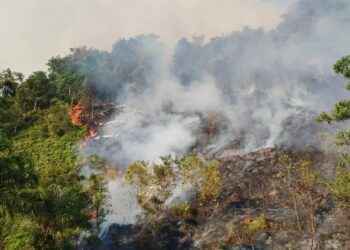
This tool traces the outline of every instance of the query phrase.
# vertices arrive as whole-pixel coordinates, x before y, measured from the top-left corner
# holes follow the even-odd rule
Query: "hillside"
[[[90,250],[118,249],[124,250],[261,249],[350,249],[350,132],[349,128],[350,112],[350,54],[350,2],[346,0],[297,0],[271,29],[244,27],[230,33],[208,38],[202,36],[180,37],[168,48],[160,36],[148,33],[119,39],[107,50],[84,47],[71,48],[67,53],[54,56],[47,61],[47,68],[24,75],[9,68],[0,70],[0,250],[69,250],[73,249]],[[277,1],[253,0],[263,5],[281,6]],[[231,0],[238,6],[246,2]],[[59,16],[66,12],[55,11]]]
[[[224,182],[223,191],[217,199],[206,204],[193,203],[189,209],[179,207],[179,211],[174,211],[174,208],[164,209],[157,211],[150,227],[145,227],[141,225],[117,226],[111,226],[104,241],[104,249],[250,249],[347,249],[349,245],[349,215],[346,209],[337,209],[333,198],[323,189],[317,185],[309,182],[298,168],[292,177],[293,193],[296,203],[294,205],[292,195],[289,191],[284,180],[278,176],[279,172],[287,171],[279,159],[284,154],[290,155],[294,161],[307,160],[312,167],[307,171],[314,171],[319,174],[334,168],[334,158],[312,149],[308,150],[273,149],[269,148],[239,156],[230,157],[220,162],[220,174]],[[298,214],[298,221],[296,217],[295,207]],[[157,200],[157,206],[163,201]],[[128,238],[122,238],[126,234]]]

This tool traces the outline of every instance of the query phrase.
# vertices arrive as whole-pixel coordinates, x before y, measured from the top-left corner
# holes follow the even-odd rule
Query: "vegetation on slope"
[[[339,161],[337,175],[334,180],[325,180],[324,183],[330,192],[331,192],[338,202],[339,205],[346,206],[350,206],[350,172],[348,168],[350,161],[350,156],[345,149],[341,156]],[[334,105],[333,111],[329,114],[323,112],[316,118],[320,122],[328,122],[329,124],[333,122],[343,122],[350,119],[350,100],[341,100]],[[350,79],[350,55],[343,57],[334,64],[334,71],[338,74],[340,74],[348,80]],[[338,132],[336,144],[343,147],[350,146],[350,130],[343,130]],[[346,89],[350,91],[350,83],[346,84]]]
[[[121,92],[129,86],[123,86],[124,83],[132,83],[140,88],[146,84],[146,74],[154,67],[148,63],[152,54],[143,48],[147,43],[156,42],[157,38],[151,34],[126,40],[120,40],[115,44],[111,53],[85,48],[72,49],[70,54],[51,58],[48,62],[48,72],[38,71],[24,78],[23,74],[6,69],[0,73],[0,249],[70,249],[77,246],[81,232],[89,232],[87,241],[96,246],[100,242],[96,234],[107,211],[105,207],[108,199],[106,182],[102,176],[92,175],[87,181],[77,173],[83,162],[79,154],[78,143],[86,132],[86,128],[82,126],[73,126],[67,111],[79,102],[84,109],[93,111],[94,104],[114,102],[120,93],[109,91],[115,89]]]
[[[141,231],[141,239],[151,242],[150,249],[178,249],[168,241],[176,242],[185,249],[195,246],[207,249],[234,249],[235,246],[250,245],[254,248],[268,249],[275,247],[312,249],[316,247],[322,249],[331,244],[347,249],[346,241],[350,237],[347,217],[348,213],[350,186],[349,156],[345,152],[338,161],[338,171],[334,178],[325,177],[326,170],[321,167],[332,168],[334,161],[317,151],[285,151],[276,149],[275,153],[267,149],[263,157],[256,152],[240,157],[233,157],[227,161],[206,163],[198,157],[190,156],[183,158],[161,157],[162,163],[152,164],[141,161],[130,164],[125,178],[139,187],[139,203],[143,206],[149,231]],[[331,114],[321,113],[317,120],[327,122],[349,120],[350,108],[347,100],[339,102]],[[185,193],[187,187],[191,187],[194,191],[190,199],[180,201],[169,205],[175,188],[180,182]],[[350,67],[350,57],[344,57],[334,65],[336,73],[348,72]],[[348,131],[339,131],[337,146],[349,146]],[[338,223],[334,230],[329,223]],[[342,237],[338,238],[339,233]]]
[[[68,56],[51,58],[48,63],[48,72],[38,71],[33,73],[25,79],[22,74],[7,69],[0,73],[0,248],[9,249],[72,249],[79,244],[78,239],[82,232],[89,232],[90,237],[87,241],[96,246],[99,242],[96,233],[107,211],[105,205],[108,199],[105,180],[102,176],[92,175],[87,182],[78,172],[82,163],[77,144],[87,130],[84,126],[73,126],[67,112],[74,104],[81,103],[85,109],[93,109],[95,103],[113,102],[123,95],[126,89],[136,94],[149,87],[150,76],[156,71],[154,64],[157,44],[155,35],[148,35],[120,41],[115,44],[111,52],[107,52],[84,48],[72,49]],[[230,197],[222,195],[226,190],[220,161],[206,162],[195,156],[177,158],[161,157],[162,163],[154,164],[141,161],[130,165],[125,178],[139,187],[139,200],[150,222],[164,211],[173,217],[195,218],[199,208],[202,217],[208,216],[215,208],[214,204]],[[347,167],[350,160],[349,155],[345,154],[341,158],[336,179],[323,179],[310,170],[307,162],[294,163],[288,156],[282,157],[276,182],[289,195],[291,202],[287,204],[293,211],[297,231],[315,232],[318,225],[315,215],[319,203],[324,197],[319,183],[323,184],[341,206],[350,206],[350,173]],[[256,234],[269,228],[268,217],[264,214],[253,216],[250,223],[238,223],[232,227],[227,241],[231,243],[249,243],[254,239]],[[331,114],[321,113],[317,121],[338,122],[350,119],[350,100],[344,100],[337,103]],[[195,202],[186,200],[178,203],[167,203],[172,197],[171,191],[180,183],[184,188],[193,189]],[[350,80],[350,55],[339,60],[334,66],[335,71]],[[350,131],[339,131],[337,144],[341,146],[350,146]],[[251,185],[241,192],[250,191]]]

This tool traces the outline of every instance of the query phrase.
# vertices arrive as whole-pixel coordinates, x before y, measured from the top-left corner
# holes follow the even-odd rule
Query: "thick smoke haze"
[[[350,20],[348,16],[350,12],[350,2],[341,0],[332,1],[324,0],[302,0],[290,7],[277,27],[270,31],[248,27],[228,35],[215,37],[208,41],[200,36],[195,36],[191,39],[180,39],[175,49],[169,66],[163,47],[155,36],[143,36],[115,43],[112,54],[123,54],[124,45],[130,42],[135,49],[133,54],[140,54],[142,59],[142,85],[138,82],[129,81],[118,95],[116,102],[125,105],[125,112],[117,115],[107,124],[102,127],[99,137],[93,139],[86,151],[99,154],[123,171],[129,162],[137,160],[157,161],[160,156],[167,154],[181,155],[192,151],[205,154],[209,152],[216,154],[236,140],[241,143],[241,150],[234,153],[244,153],[264,147],[279,145],[305,146],[319,144],[315,137],[321,128],[314,124],[314,115],[331,107],[333,102],[345,97],[340,85],[345,81],[333,73],[332,66],[337,59],[350,53]],[[204,144],[204,148],[198,145],[198,134],[203,128],[203,122],[210,117],[217,117],[220,123],[219,131]],[[113,207],[118,207],[119,201],[115,190],[111,189]],[[112,220],[108,222],[123,223]],[[115,92],[113,87],[108,91]]]
[[[131,41],[137,44],[138,51],[142,51],[147,66],[143,73],[145,89],[134,92],[135,86],[131,82],[118,98],[118,102],[126,105],[126,114],[119,115],[107,126],[103,128],[99,142],[91,145],[92,152],[96,151],[112,162],[116,162],[123,168],[132,161],[139,160],[155,161],[160,156],[166,154],[184,154],[195,145],[197,139],[195,135],[201,128],[201,119],[213,113],[222,117],[224,128],[206,145],[212,150],[217,151],[234,140],[242,140],[244,152],[278,144],[292,143],[309,144],[314,138],[299,135],[304,141],[286,135],[286,131],[292,129],[284,127],[289,119],[304,119],[302,115],[311,117],[317,113],[330,107],[332,103],[344,95],[341,87],[342,79],[333,74],[332,67],[333,63],[342,56],[350,53],[350,21],[347,16],[350,10],[348,1],[339,0],[330,2],[325,0],[317,1],[307,0],[294,5],[283,15],[283,20],[274,30],[267,32],[260,29],[246,28],[239,32],[234,32],[229,35],[216,37],[207,42],[201,37],[195,37],[191,40],[185,39],[180,40],[175,49],[171,66],[167,64],[162,47],[155,37],[140,37]]]

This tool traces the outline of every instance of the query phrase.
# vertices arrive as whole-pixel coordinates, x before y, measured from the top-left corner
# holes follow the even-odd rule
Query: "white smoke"
[[[138,203],[136,199],[136,192],[135,188],[127,184],[122,180],[120,178],[116,178],[116,179],[108,183],[108,189],[111,195],[111,211],[105,218],[105,222],[101,226],[100,236],[103,237],[110,225],[115,224],[113,223],[123,225],[133,224],[137,222],[141,215],[141,208]]]
[[[284,125],[287,119],[304,112],[315,113],[327,108],[337,99],[342,97],[340,88],[341,78],[335,76],[332,71],[332,64],[343,55],[350,54],[350,2],[341,0],[330,1],[324,0],[302,0],[296,4],[283,16],[283,20],[275,30],[267,33],[260,29],[255,30],[247,28],[240,32],[235,32],[227,36],[214,38],[208,43],[197,37],[190,41],[184,39],[179,41],[171,66],[165,61],[161,50],[144,43],[144,50],[154,54],[152,64],[151,77],[146,74],[147,89],[137,92],[128,89],[121,98],[126,106],[125,113],[116,115],[113,121],[100,130],[100,139],[90,145],[90,150],[101,155],[106,159],[124,169],[128,163],[137,160],[157,161],[158,157],[167,154],[181,155],[188,153],[196,144],[196,133],[201,130],[203,116],[209,113],[214,113],[222,117],[224,125],[216,137],[209,141],[207,148],[218,150],[234,139],[242,139],[244,143],[244,152],[298,139],[307,140],[311,137],[305,135],[308,131],[299,131],[299,138],[287,137]],[[111,187],[112,202],[121,202],[120,187]]]

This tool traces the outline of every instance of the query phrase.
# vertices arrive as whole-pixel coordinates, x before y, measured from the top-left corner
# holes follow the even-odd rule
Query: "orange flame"
[[[98,134],[96,133],[98,132],[96,127],[89,127],[89,129],[86,135],[86,137],[87,139],[91,137],[93,137]]]
[[[98,132],[98,128],[95,126],[89,126],[88,128],[89,128],[88,130],[85,134],[82,139],[82,142],[81,147],[84,148],[86,147],[87,142],[89,138],[96,136]]]
[[[88,127],[88,130],[84,135],[82,139],[82,143],[80,147],[85,148],[88,139],[96,135],[97,135],[97,127],[88,123],[88,122],[84,120],[82,116],[84,111],[84,107],[79,101],[79,103],[71,108],[70,109],[68,112],[69,115],[71,119],[71,121],[73,125],[80,126],[84,125]]]
[[[82,121],[80,120],[80,116],[82,113],[84,108],[82,104],[79,102],[78,104],[71,108],[70,109],[68,112],[69,115],[71,119],[72,124],[77,126],[84,125]]]

